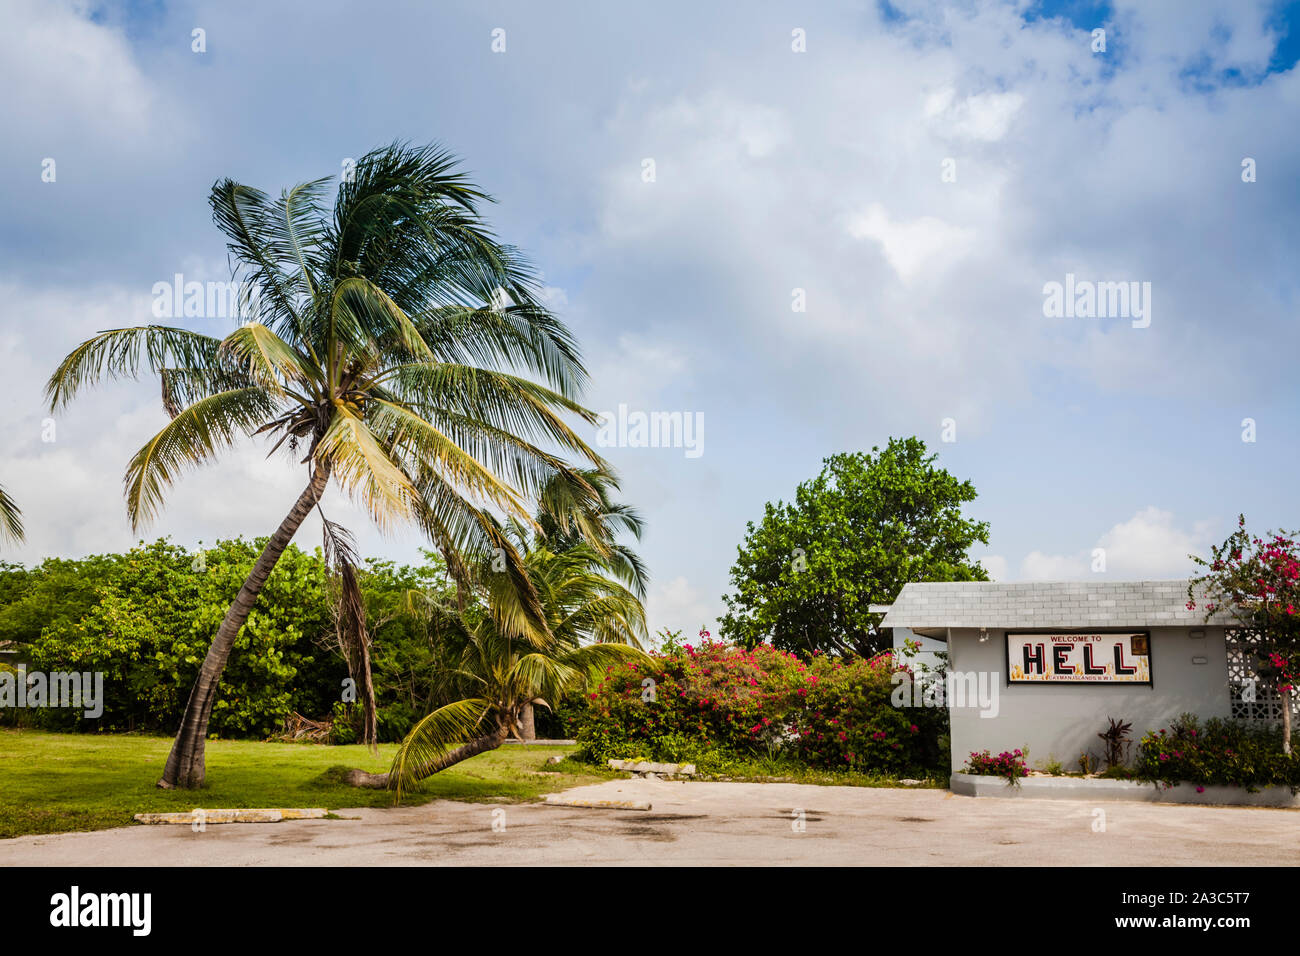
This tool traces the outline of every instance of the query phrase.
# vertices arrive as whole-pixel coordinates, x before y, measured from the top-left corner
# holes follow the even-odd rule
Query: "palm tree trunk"
[[[520,732],[521,739],[525,741],[531,741],[536,739],[535,718],[535,712],[533,702],[528,702],[523,705],[521,712],[521,722],[522,726]]]
[[[448,751],[430,762],[420,769],[418,778],[423,779],[451,766],[482,753],[499,748],[507,737],[507,727],[502,723],[494,733],[475,738],[456,748]],[[345,782],[354,786],[378,789],[387,789],[392,785],[391,773],[372,774],[358,769],[352,769],[344,777]]]
[[[317,463],[311,481],[289,513],[269,540],[226,614],[213,640],[190,695],[184,716],[158,786],[165,789],[179,788],[192,789],[202,786],[205,774],[205,741],[210,717],[221,675],[232,650],[235,639],[248,617],[261,590],[281,555],[302,523],[323,494],[328,481],[330,469],[328,463]]]

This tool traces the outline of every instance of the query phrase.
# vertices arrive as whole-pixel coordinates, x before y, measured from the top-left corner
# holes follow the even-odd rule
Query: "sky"
[[[818,472],[825,457],[916,434],[980,494],[965,513],[990,524],[990,544],[973,551],[997,580],[1179,577],[1245,513],[1251,528],[1295,528],[1299,437],[1296,378],[1300,188],[1300,11],[1295,4],[1225,0],[1113,2],[776,2],[613,4],[550,2],[87,2],[0,0],[0,309],[0,358],[7,380],[0,482],[25,510],[28,543],[1,556],[22,561],[112,551],[164,534],[183,544],[273,531],[302,488],[302,474],[253,444],[179,481],[157,521],[137,534],[127,522],[121,479],[130,456],[166,421],[154,382],[106,384],[52,417],[42,402],[43,384],[65,353],[97,330],[150,323],[155,283],[227,279],[226,249],[205,201],[213,181],[227,176],[269,191],[343,171],[348,160],[397,139],[448,146],[496,202],[487,213],[498,235],[525,250],[543,275],[549,304],[577,333],[592,380],[584,401],[596,411],[682,412],[704,423],[697,448],[600,447],[622,476],[624,498],[644,512],[650,630],[713,628],[746,524]],[[381,535],[354,504],[334,494],[325,512],[355,529],[365,554],[414,562],[423,543],[413,531]],[[1133,299],[1053,313],[1050,284],[1125,283]],[[215,317],[184,320],[201,331],[224,335],[234,323]],[[321,537],[313,518],[297,536],[310,549]]]

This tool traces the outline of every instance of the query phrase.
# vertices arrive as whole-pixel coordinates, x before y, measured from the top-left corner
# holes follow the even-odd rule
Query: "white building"
[[[1132,724],[1133,747],[1146,731],[1166,727],[1181,714],[1266,721],[1280,719],[1280,699],[1254,680],[1254,656],[1229,619],[1206,622],[1203,604],[1187,609],[1187,581],[1007,583],[971,582],[907,584],[887,611],[882,626],[894,629],[895,647],[912,635],[925,641],[925,649],[947,651],[952,768],[959,769],[972,751],[1027,749],[1031,767],[1055,760],[1074,770],[1082,753],[1102,754],[1103,742],[1097,737],[1112,717]]]

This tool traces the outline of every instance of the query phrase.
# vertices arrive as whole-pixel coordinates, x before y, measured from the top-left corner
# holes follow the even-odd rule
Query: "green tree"
[[[974,542],[988,542],[988,524],[964,518],[961,506],[977,497],[973,485],[940,469],[920,438],[891,439],[884,451],[874,447],[870,453],[837,454],[825,459],[821,475],[798,486],[793,503],[767,504],[762,522],[750,523],[729,577],[735,593],[723,597],[728,609],[720,622],[721,635],[748,648],[765,641],[788,651],[872,654],[886,648],[877,628],[882,615],[870,612],[870,604],[888,604],[907,582],[987,580],[987,572],[967,555]]]
[[[20,648],[35,669],[50,671],[67,669],[99,671],[106,675],[104,713],[93,725],[98,729],[156,731],[173,727],[183,714],[187,691],[197,676],[214,631],[226,612],[230,597],[256,563],[266,541],[225,540],[193,552],[164,540],[139,545],[122,555],[96,556],[78,561],[48,560],[33,571],[35,582],[24,597],[0,610],[0,626],[25,638]],[[235,654],[222,675],[219,695],[210,723],[211,731],[222,735],[264,737],[277,731],[290,712],[327,713],[346,673],[341,660],[316,647],[316,639],[330,626],[325,567],[321,559],[289,546],[265,584],[257,607],[237,636]],[[44,725],[70,729],[84,724],[80,715],[47,710]]]
[[[105,331],[78,346],[53,373],[46,390],[54,410],[103,377],[136,377],[144,368],[159,375],[170,422],[132,457],[125,476],[128,515],[136,526],[150,518],[181,471],[210,461],[244,435],[267,435],[308,469],[309,482],[268,542],[218,627],[191,693],[159,786],[197,788],[204,779],[204,741],[225,664],[268,576],[331,480],[362,502],[380,528],[411,521],[428,536],[459,580],[481,553],[498,555],[521,599],[513,605],[517,629],[537,625],[543,611],[517,554],[493,518],[493,512],[531,522],[529,503],[555,473],[570,469],[549,447],[576,454],[598,468],[604,464],[564,421],[564,412],[597,421],[576,399],[586,375],[569,331],[543,307],[537,276],[514,249],[495,240],[477,210],[487,197],[465,179],[445,152],[393,145],[362,156],[349,180],[339,185],[332,215],[323,206],[330,178],[294,186],[276,198],[228,179],[215,183],[209,202],[236,265],[248,321],[223,339],[157,325]],[[350,553],[333,542],[333,557],[348,562]],[[348,612],[355,625],[355,579]]]
[[[584,469],[573,475],[558,473],[548,481],[540,496],[536,535],[538,543],[557,553],[564,552],[583,545],[594,551],[600,565],[613,576],[630,587],[644,601],[649,579],[648,570],[632,546],[622,539],[629,534],[634,541],[639,541],[644,529],[644,521],[638,510],[626,504],[614,500],[614,493],[621,489],[616,475],[608,469]]]

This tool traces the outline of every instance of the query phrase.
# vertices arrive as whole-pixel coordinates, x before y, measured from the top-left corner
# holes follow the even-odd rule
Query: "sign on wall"
[[[1151,684],[1149,636],[1148,632],[1110,633],[1042,633],[1010,633],[1006,634],[1008,677],[1009,683],[1118,683]]]

